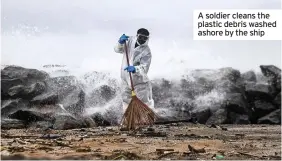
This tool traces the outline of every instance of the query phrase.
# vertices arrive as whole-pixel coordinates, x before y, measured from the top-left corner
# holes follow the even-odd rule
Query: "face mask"
[[[142,45],[143,44],[148,40],[149,36],[144,35],[140,34],[138,34],[137,37],[137,41],[138,45]]]

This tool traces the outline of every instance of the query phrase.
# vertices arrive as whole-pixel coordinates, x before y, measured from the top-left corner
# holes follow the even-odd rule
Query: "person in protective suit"
[[[118,42],[114,48],[115,52],[123,54],[123,57],[121,69],[122,89],[123,108],[124,112],[131,100],[131,87],[129,73],[126,72],[131,72],[132,74],[133,85],[135,89],[135,93],[140,100],[152,109],[154,109],[154,101],[152,97],[152,88],[151,83],[147,75],[151,62],[152,57],[150,49],[148,45],[149,35],[149,31],[141,27],[137,32],[137,36],[127,36],[124,34],[119,38]],[[126,56],[124,49],[124,44],[127,43],[127,47],[130,67],[128,66]]]

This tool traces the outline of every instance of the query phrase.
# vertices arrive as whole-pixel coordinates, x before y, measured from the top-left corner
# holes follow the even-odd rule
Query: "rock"
[[[73,76],[62,76],[60,77],[56,77],[47,79],[46,81],[47,91],[42,94],[34,98],[31,102],[34,104],[62,104],[65,109],[72,114],[77,116],[82,114],[84,110],[85,100],[85,93],[83,90],[81,83]]]
[[[28,101],[21,99],[15,99],[13,100],[3,100],[2,102],[1,113],[1,117],[6,117],[10,114],[16,112],[17,110],[24,109],[28,108],[29,104],[28,105]]]
[[[16,119],[24,121],[28,123],[32,122],[41,121],[52,121],[53,119],[49,114],[45,114],[38,112],[34,111],[22,110],[18,110],[18,111],[9,115],[8,117],[12,119]]]
[[[211,115],[211,113],[210,109],[197,109],[199,110],[195,110],[191,112],[191,116],[192,118],[196,118],[196,121],[201,124],[205,124]]]
[[[107,85],[103,85],[93,90],[93,91],[87,98],[87,104],[93,106],[102,106],[106,104],[113,99],[116,95],[116,90],[113,88]]]
[[[1,119],[1,129],[5,130],[12,129],[21,129],[26,128],[26,126],[25,122],[20,120],[14,119]]]
[[[279,108],[281,108],[281,93],[279,93],[275,98],[273,102],[274,102],[275,105]]]
[[[217,81],[217,82],[215,86],[215,89],[220,92],[225,93],[243,93],[244,91],[245,90],[241,87],[237,85],[231,81],[227,80],[221,80]]]
[[[228,120],[227,111],[225,108],[221,108],[219,109],[214,113],[210,116],[206,123],[207,124],[209,125],[214,124],[216,125],[221,124],[225,124],[227,121]]]
[[[248,71],[244,73],[241,75],[241,76],[245,82],[257,82],[256,75],[254,71]]]
[[[258,118],[258,122],[256,123],[261,124],[281,124],[281,109],[278,109],[274,111],[259,119]]]
[[[280,69],[277,67],[273,65],[260,65],[261,70],[264,76],[268,77],[269,78],[269,82],[275,87],[277,92],[280,92],[281,90],[281,69]]]
[[[52,122],[48,121],[36,121],[38,122],[34,122],[29,125],[29,127],[37,128],[44,129],[44,130],[47,129],[52,128],[53,125]]]
[[[225,100],[225,108],[229,111],[235,112],[239,114],[245,114],[249,112],[248,107],[248,105],[244,96],[240,93],[230,93],[232,94],[227,94]]]
[[[57,115],[56,117],[55,115],[55,120],[53,125],[53,129],[60,130],[66,130],[70,129],[85,128],[86,126],[86,125],[83,120],[80,120],[68,115]]]
[[[1,70],[1,88],[2,86],[1,93],[1,99],[6,99],[10,98],[9,93],[8,95],[8,90],[12,87],[19,85],[28,86],[37,82],[43,81],[48,78],[49,78],[49,76],[46,72],[37,70],[35,69],[31,69],[15,66],[8,66]]]
[[[59,102],[59,98],[58,94],[54,91],[52,92],[44,93],[40,95],[33,98],[30,102],[35,105],[41,105],[56,104]]]
[[[156,79],[152,81],[152,90],[153,96],[152,96],[154,100],[155,106],[156,107],[160,107],[165,108],[168,104],[167,98],[173,97],[172,96],[172,89],[173,83],[167,80],[163,79]]]
[[[260,65],[260,68],[264,76],[268,77],[277,78],[281,77],[281,69],[280,69],[277,67],[273,65]]]
[[[86,117],[84,118],[83,119],[83,120],[87,128],[97,127],[96,126],[96,124],[94,120],[90,117]]]
[[[229,123],[232,124],[250,124],[250,119],[249,115],[243,114],[239,114],[234,112],[230,112],[228,113]]]
[[[101,116],[103,115],[99,113],[95,113],[90,116],[92,119],[93,119],[97,126],[110,126],[111,125],[109,121],[105,120],[103,116]]]
[[[273,94],[274,90],[270,85],[262,84],[250,83],[246,83],[245,87],[246,93],[248,100],[260,100],[271,101],[273,97]]]
[[[272,103],[261,100],[256,100],[254,103],[255,107],[253,108],[257,111],[262,111],[264,113],[268,113],[275,110],[276,108]]]
[[[39,80],[44,80],[49,77],[48,73],[44,72],[45,71],[40,71],[36,69],[22,68],[24,67],[14,66],[8,66],[1,70],[1,78],[5,79],[22,78],[29,82],[31,82]]]
[[[22,85],[24,84],[24,81],[18,78],[10,79],[5,79],[1,78],[1,98],[2,100],[7,99],[11,98],[10,97],[10,95],[8,93],[9,89],[13,87],[13,86]]]
[[[30,100],[34,97],[44,92],[46,88],[44,82],[37,82],[33,84],[32,84],[29,86],[18,85],[10,88],[8,91],[8,95],[12,98],[21,98],[25,99]]]
[[[218,75],[222,78],[220,79],[226,79],[234,83],[236,83],[239,78],[240,78],[241,74],[239,70],[234,69],[230,67],[225,67],[227,68],[220,68],[219,71]]]
[[[213,89],[214,85],[212,81],[208,81],[207,79],[203,78],[199,78],[195,80],[183,79],[181,79],[181,83],[180,85],[181,89],[184,93],[185,95],[183,96],[190,98],[190,99],[194,99],[196,96],[208,93],[209,92]]]
[[[255,100],[253,104],[252,105],[253,107],[252,111],[253,109],[251,120],[252,123],[257,123],[257,120],[262,117],[271,112],[275,110],[277,108],[270,102],[269,102],[261,100]]]

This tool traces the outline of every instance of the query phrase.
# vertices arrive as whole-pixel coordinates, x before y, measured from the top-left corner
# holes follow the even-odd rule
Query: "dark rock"
[[[1,129],[5,130],[12,129],[21,129],[26,128],[26,126],[25,122],[20,120],[14,119],[1,119]]]
[[[181,79],[181,85],[180,83],[181,88],[183,91],[185,95],[184,96],[189,98],[191,99],[195,99],[195,97],[200,95],[205,94],[209,92],[213,89],[214,85],[214,82],[208,80],[204,78],[199,78],[195,80],[183,79]]]
[[[280,69],[277,67],[273,65],[260,65],[260,68],[262,72],[266,77],[270,77],[275,78],[281,77],[281,69]]]
[[[23,85],[24,83],[24,81],[18,78],[10,79],[5,79],[1,78],[1,98],[2,100],[7,99],[11,98],[10,97],[8,93],[9,89],[15,86],[19,85]]]
[[[39,95],[35,97],[30,101],[32,104],[39,105],[57,104],[59,102],[59,98],[58,94],[54,91],[55,92],[50,92]]]
[[[269,86],[271,85],[262,84],[250,83],[246,83],[245,87],[246,93],[248,100],[260,100],[271,101],[273,97],[273,93],[274,91],[273,87]]]
[[[83,120],[74,118],[74,117],[67,115],[57,115],[56,117],[55,115],[55,120],[53,125],[53,129],[60,130],[76,129],[79,128],[85,128],[86,126],[85,122]]]
[[[18,85],[10,88],[8,91],[9,96],[12,98],[21,98],[29,100],[38,95],[44,92],[46,87],[45,88],[45,83],[41,82],[37,82],[33,84],[32,84],[29,86]]]
[[[225,93],[243,93],[244,91],[245,90],[241,87],[237,85],[231,81],[227,80],[221,80],[217,81],[217,82],[215,86],[215,89],[220,92]]]
[[[38,112],[34,111],[22,110],[18,110],[18,111],[9,115],[8,117],[12,119],[16,119],[24,121],[28,123],[32,122],[41,121],[49,121],[47,120],[51,121],[53,119],[49,114],[45,114]]]
[[[114,88],[107,85],[102,85],[95,89],[94,90],[87,98],[87,104],[91,105],[92,106],[102,106],[109,102],[111,100],[116,96],[116,90]]]
[[[69,112],[74,115],[80,115],[82,114],[84,110],[85,100],[85,94],[79,81],[73,76],[64,76],[60,77],[56,77],[47,79],[46,82],[47,89],[46,92],[34,98],[31,102],[34,104],[62,104],[65,109]]]
[[[94,120],[90,117],[86,117],[84,118],[83,119],[83,120],[87,128],[97,127],[96,126],[96,124]]]
[[[249,115],[234,113],[236,112],[230,112],[228,113],[229,123],[234,124],[250,124],[251,122],[250,123],[250,119]]]
[[[222,78],[220,79],[225,79],[226,81],[226,79],[234,83],[236,83],[239,78],[240,78],[241,74],[239,70],[234,69],[230,67],[225,67],[227,68],[220,68],[219,71],[218,75]]]
[[[240,114],[245,114],[249,112],[248,107],[248,105],[246,101],[247,101],[244,96],[240,93],[229,93],[231,94],[227,94],[225,100],[225,107],[228,111],[232,111],[237,113]]]
[[[269,82],[275,87],[277,92],[280,92],[281,90],[281,69],[280,69],[277,67],[273,65],[260,65],[261,70],[264,76],[268,77],[269,78]]]
[[[275,105],[279,108],[281,108],[281,93],[279,93],[275,98],[273,102],[274,102]]]
[[[258,118],[258,123],[261,124],[281,124],[281,109],[278,109],[274,111],[259,119]]]
[[[6,99],[10,98],[8,92],[8,90],[12,87],[19,85],[28,86],[37,82],[43,81],[48,78],[49,78],[49,76],[46,72],[37,70],[35,69],[31,69],[15,66],[8,66],[1,70],[1,96],[2,98],[0,99]]]
[[[191,116],[192,118],[196,118],[197,122],[201,124],[205,124],[211,115],[211,113],[210,109],[206,108],[208,109],[201,109],[195,110],[191,112]]]
[[[48,73],[44,72],[45,71],[40,71],[36,69],[22,68],[24,67],[14,66],[8,66],[1,70],[1,78],[6,79],[22,78],[26,79],[26,80],[31,82],[39,80],[44,80],[49,77]]]
[[[169,104],[167,100],[168,98],[172,97],[172,89],[173,83],[167,80],[163,79],[157,79],[152,81],[152,93],[155,105],[155,107],[160,107],[165,108]]]
[[[95,122],[97,126],[110,126],[111,125],[109,121],[105,120],[105,119],[102,114],[98,113],[95,113],[91,115],[91,117]]]
[[[29,127],[38,128],[43,129],[47,129],[52,128],[53,125],[52,122],[48,121],[36,121],[38,122],[34,122],[29,125]]]
[[[254,106],[255,110],[263,111],[267,113],[269,113],[271,111],[275,110],[276,108],[272,103],[261,100],[257,100],[254,102],[255,108]]]
[[[210,116],[206,123],[206,124],[210,125],[213,124],[217,125],[220,124],[224,124],[226,123],[228,119],[227,116],[228,118],[227,114],[227,110],[223,108],[218,109],[215,113],[214,113]]]
[[[244,81],[251,82],[257,82],[256,75],[254,71],[248,71],[244,73],[240,76],[242,77]]]
[[[1,117],[6,117],[10,114],[16,112],[16,111],[21,109],[25,109],[29,107],[28,101],[21,99],[16,99],[14,100],[4,100],[0,103],[2,103],[1,112]]]

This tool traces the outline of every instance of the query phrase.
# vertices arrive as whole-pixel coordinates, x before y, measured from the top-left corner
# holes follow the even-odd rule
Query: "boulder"
[[[273,65],[260,65],[261,70],[264,76],[268,77],[269,79],[269,83],[273,86],[274,86],[277,93],[280,92],[281,92],[281,69],[280,69],[277,67]]]
[[[75,117],[68,115],[57,115],[56,117],[55,115],[55,120],[53,125],[53,129],[60,130],[76,129],[81,128],[86,128],[87,126],[85,122],[81,119],[76,119]]]
[[[85,100],[85,93],[81,84],[74,76],[60,76],[62,77],[58,77],[50,78],[45,81],[46,83],[46,92],[33,98],[31,101],[34,105],[39,104],[62,104],[64,108],[65,109],[69,112],[74,115],[80,115],[82,114],[84,110]]]
[[[214,113],[210,116],[206,123],[206,124],[210,125],[213,124],[217,125],[218,124],[223,124],[227,123],[228,118],[227,114],[227,110],[225,108],[221,108],[219,109]]]
[[[244,93],[244,89],[236,84],[229,80],[218,80],[215,85],[215,89],[219,92],[224,93]]]
[[[241,74],[239,70],[234,69],[230,67],[226,67],[224,68],[220,68],[218,72],[218,76],[222,78],[219,79],[224,80],[228,80],[234,83],[238,82],[237,81],[241,76]]]
[[[281,109],[278,109],[270,113],[265,116],[260,118],[261,119],[258,119],[257,123],[260,124],[281,124]]]
[[[33,122],[27,126],[30,128],[37,128],[45,130],[51,128],[53,128],[53,125],[51,121],[36,121],[38,122]]]
[[[246,82],[257,82],[256,75],[254,71],[248,71],[246,72],[241,75],[242,79]]]
[[[15,86],[21,85],[24,86],[29,86],[34,83],[43,81],[48,78],[49,78],[49,76],[46,72],[37,70],[38,69],[31,69],[15,66],[8,66],[1,70],[1,94],[2,100],[10,98],[9,94],[8,93],[9,89]],[[30,90],[34,91],[36,90],[31,87],[31,89],[29,88]]]
[[[205,109],[201,109],[193,110],[191,113],[191,118],[194,118],[197,122],[201,124],[205,124],[211,115],[211,112],[209,108]]]
[[[272,103],[261,100],[256,100],[254,103],[254,107],[255,111],[260,111],[264,113],[268,113],[275,110],[276,108]]]
[[[16,119],[21,120],[29,124],[29,123],[39,121],[52,121],[53,119],[48,113],[44,114],[39,112],[33,111],[23,110],[19,110],[14,113],[10,114],[8,117],[12,119]]]
[[[248,83],[246,83],[245,87],[246,93],[248,100],[260,100],[271,101],[273,98],[274,94],[274,90],[272,86],[264,84]]]
[[[245,114],[249,113],[249,111],[247,101],[244,96],[240,93],[230,93],[226,95],[224,103],[226,109],[229,111],[235,112],[239,114]]]
[[[86,100],[87,104],[93,107],[98,106],[102,106],[106,104],[113,99],[116,95],[116,90],[114,88],[107,85],[101,85],[93,90],[86,98]]]
[[[25,99],[30,100],[36,96],[43,93],[45,90],[46,89],[45,84],[44,82],[37,82],[35,83],[34,83],[29,86],[19,85],[12,87],[8,90],[8,95],[12,98],[21,98]]]
[[[1,122],[1,129],[5,130],[14,129],[21,129],[26,128],[26,123],[24,121],[15,119],[3,119],[2,117]]]
[[[1,111],[1,117],[8,117],[8,115],[13,113],[21,109],[26,109],[30,106],[29,105],[28,101],[21,99],[15,99],[13,100],[4,100],[0,103],[2,104]]]
[[[281,93],[280,93],[275,97],[274,101],[273,101],[277,108],[281,108]]]
[[[228,115],[228,120],[230,121],[227,121],[231,124],[250,124],[251,122],[250,123],[250,119],[249,115],[243,114],[239,114],[235,112],[229,112]]]
[[[100,113],[95,113],[90,116],[94,121],[97,126],[109,126],[112,124],[107,120],[105,120],[104,116]]]

